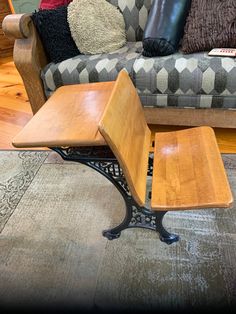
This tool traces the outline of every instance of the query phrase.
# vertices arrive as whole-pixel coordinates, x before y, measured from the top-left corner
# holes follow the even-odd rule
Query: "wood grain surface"
[[[3,29],[5,34],[10,38],[15,38],[14,50],[13,57],[15,65],[18,71],[22,78],[27,94],[29,100],[33,114],[34,114],[43,106],[46,101],[46,97],[44,93],[43,83],[40,76],[42,68],[44,68],[49,62],[46,55],[41,41],[34,26],[29,14],[13,14],[5,17],[3,23]]]
[[[115,86],[103,116],[99,124],[99,129],[118,160],[123,170],[132,195],[139,205],[143,206],[145,202],[146,186],[146,181],[151,134],[146,122],[141,103],[136,90],[126,71],[121,71],[116,82]]]
[[[72,85],[59,88],[45,104],[33,117],[25,127],[13,140],[14,147],[42,147],[75,146],[104,145],[106,144],[98,129],[98,124],[103,113],[105,107],[111,94],[115,82],[107,82],[103,83],[99,83]]]
[[[228,181],[213,130],[209,127],[200,127],[172,132],[157,133],[155,139],[154,163],[152,189],[152,194],[151,207],[155,210],[165,210],[188,209],[214,207],[228,207],[232,204],[233,199]]]
[[[14,11],[11,1],[7,0],[1,0],[0,3],[0,57],[8,56],[12,56],[13,52],[14,40],[7,38],[3,31],[2,26],[2,25],[4,18],[8,15],[10,15],[15,12]]]

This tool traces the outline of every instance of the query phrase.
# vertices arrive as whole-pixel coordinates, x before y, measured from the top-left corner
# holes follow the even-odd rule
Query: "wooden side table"
[[[3,32],[2,27],[2,22],[5,17],[6,16],[15,12],[14,11],[12,4],[10,0],[0,0],[0,57],[3,57],[12,56],[13,53],[14,41],[7,38]]]

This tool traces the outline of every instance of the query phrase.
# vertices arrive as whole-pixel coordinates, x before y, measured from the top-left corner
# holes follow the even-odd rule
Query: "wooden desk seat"
[[[116,82],[112,82],[66,86],[59,88],[18,135],[14,139],[13,143],[14,147],[53,147],[65,159],[84,163],[103,174],[115,185],[122,195],[126,204],[126,217],[120,225],[112,229],[103,231],[103,235],[110,239],[118,238],[121,231],[127,228],[140,227],[155,230],[160,233],[160,239],[168,244],[178,241],[179,237],[166,231],[162,224],[162,220],[167,210],[179,210],[214,207],[228,207],[234,202],[213,130],[209,127],[200,127],[165,133],[156,133],[154,155],[151,209],[146,207],[147,192],[146,188],[147,174],[150,169],[150,149],[151,133],[146,122],[141,103],[135,88],[126,71],[121,71]],[[80,146],[97,146],[96,149],[104,146],[113,152],[112,157],[101,159],[101,165],[93,163],[93,158],[80,159],[80,155],[73,154],[73,148],[80,150]],[[65,147],[72,147],[72,155],[68,156],[64,151]]]
[[[151,207],[155,210],[177,210],[216,207],[228,207],[232,204],[233,200],[225,170],[218,147],[213,129],[209,127],[198,127],[174,132],[156,133],[155,138],[154,165],[153,174]]]

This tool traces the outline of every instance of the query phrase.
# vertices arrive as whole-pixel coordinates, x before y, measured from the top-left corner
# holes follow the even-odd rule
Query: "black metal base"
[[[102,232],[103,236],[110,240],[116,239],[120,237],[121,231],[130,228],[134,228],[136,227],[150,229],[157,232],[161,241],[167,244],[171,244],[179,240],[179,236],[168,232],[164,227],[162,221],[167,211],[154,212],[145,207],[140,207],[133,198],[131,194],[122,170],[117,160],[108,146],[100,146],[96,147],[86,147],[52,148],[55,151],[65,160],[75,161],[86,165],[99,172],[115,185],[121,194],[126,204],[126,214],[122,223],[116,227]],[[148,175],[151,176],[152,174],[153,161],[151,157],[149,159]]]
[[[159,239],[163,242],[164,242],[169,245],[175,242],[178,242],[180,238],[179,237],[178,235],[168,233],[170,234],[167,237],[166,235],[164,236],[160,234],[159,237]],[[112,240],[120,238],[121,232],[115,233],[112,232],[112,228],[111,230],[103,230],[102,235],[108,239],[108,240]]]
[[[102,233],[102,235],[108,239],[108,240],[112,240],[117,239],[120,237],[121,233],[121,232],[116,233],[112,233],[112,230],[103,230]]]
[[[167,212],[161,212],[155,213],[144,207],[143,208],[137,205],[131,205],[126,202],[126,216],[123,222],[118,226],[112,229],[106,230],[103,231],[103,236],[107,237],[110,240],[116,239],[120,237],[121,231],[130,228],[143,228],[152,230],[157,232],[161,241],[167,244],[171,244],[175,242],[179,241],[179,236],[174,234],[169,233],[164,227],[162,223],[164,216]]]

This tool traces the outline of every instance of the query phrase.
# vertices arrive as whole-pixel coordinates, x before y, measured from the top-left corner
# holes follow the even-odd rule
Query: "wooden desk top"
[[[20,133],[13,139],[13,145],[18,148],[35,147],[88,146],[106,145],[106,142],[98,130],[98,124],[100,120],[110,96],[115,82],[106,82],[102,83],[96,83],[71,85],[60,87],[49,99],[44,105],[33,117]]]

